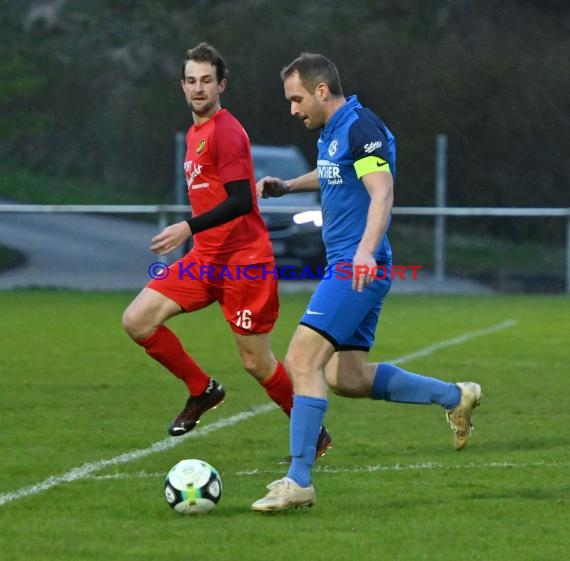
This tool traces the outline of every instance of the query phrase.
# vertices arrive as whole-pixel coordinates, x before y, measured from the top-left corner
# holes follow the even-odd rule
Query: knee
[[[259,354],[248,352],[242,352],[241,355],[242,365],[247,372],[259,381],[262,381],[269,378],[275,369],[276,363],[275,359],[270,355],[266,356]]]
[[[325,377],[327,384],[327,385],[331,392],[335,394],[335,395],[344,396],[344,390],[342,386],[338,383],[338,380],[334,379],[332,380],[327,377]]]
[[[150,335],[151,331],[142,321],[140,315],[132,307],[128,307],[123,314],[121,322],[124,329],[131,338],[136,341],[141,340]]]
[[[342,383],[338,380],[327,380],[327,385],[332,393],[339,396],[344,397],[348,397],[353,396],[358,385],[346,383],[346,380]]]
[[[336,372],[335,375],[326,374],[325,379],[330,390],[336,395],[343,397],[366,397],[370,396],[371,390],[371,382],[364,374],[352,369],[350,372],[342,371]]]
[[[310,365],[307,360],[300,355],[293,352],[288,352],[285,358],[284,363],[285,368],[293,380],[301,380],[310,376],[314,369]]]
[[[340,396],[344,396],[345,385],[341,383],[341,380],[338,374],[338,371],[330,372],[325,368],[325,380],[329,389],[335,394]]]

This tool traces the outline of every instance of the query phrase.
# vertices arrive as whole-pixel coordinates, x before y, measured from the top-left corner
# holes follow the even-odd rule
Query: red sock
[[[277,360],[277,367],[273,374],[266,380],[261,383],[269,397],[283,410],[289,418],[293,404],[293,385],[282,363]]]
[[[137,343],[146,349],[146,353],[152,357],[185,383],[191,395],[199,395],[204,392],[208,384],[210,378],[188,354],[184,349],[180,341],[174,333],[164,325],[160,325],[154,333],[147,338]]]

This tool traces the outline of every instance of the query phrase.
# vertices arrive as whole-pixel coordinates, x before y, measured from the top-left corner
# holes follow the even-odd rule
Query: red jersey
[[[210,262],[221,264],[242,264],[265,263],[273,260],[272,249],[267,228],[259,212],[249,138],[238,120],[226,110],[222,109],[217,112],[205,123],[191,125],[186,137],[187,150],[184,169],[188,187],[188,194],[193,216],[198,216],[214,208],[228,197],[224,185],[229,182],[245,179],[249,180],[252,196],[252,210],[247,214],[215,227],[200,232],[193,236],[195,249]]]

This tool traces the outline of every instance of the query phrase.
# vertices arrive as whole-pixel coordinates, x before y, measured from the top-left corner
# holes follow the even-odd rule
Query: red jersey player
[[[190,395],[184,408],[169,426],[171,436],[179,436],[192,430],[203,413],[221,403],[226,395],[222,385],[206,374],[185,350],[178,338],[163,322],[179,313],[197,311],[217,301],[234,334],[244,368],[263,386],[267,394],[289,417],[292,405],[293,387],[285,369],[272,353],[269,336],[278,316],[277,280],[268,232],[258,209],[249,139],[239,121],[220,105],[220,97],[227,85],[225,62],[216,50],[205,42],[188,51],[182,66],[182,88],[195,120],[186,137],[187,151],[184,165],[192,216],[189,220],[170,225],[152,239],[151,251],[163,255],[172,251],[192,236],[195,244],[190,252],[170,266],[159,279],[151,280],[130,304],[123,315],[123,325],[130,337],[145,349],[147,353],[185,383]],[[324,426],[319,436],[316,453],[317,457],[325,453],[332,441]],[[246,274],[253,269],[256,274]]]

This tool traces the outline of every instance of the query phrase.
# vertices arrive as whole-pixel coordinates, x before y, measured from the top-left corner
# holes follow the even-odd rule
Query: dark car
[[[287,267],[288,272],[294,270],[300,272],[307,266],[314,272],[325,263],[325,257],[321,234],[322,218],[320,207],[319,192],[289,194],[278,198],[259,199],[259,206],[269,231],[277,264],[284,278],[288,278],[283,268]],[[270,146],[253,144],[252,152],[256,181],[267,175],[285,179],[293,178],[312,170],[300,150],[294,146]]]

